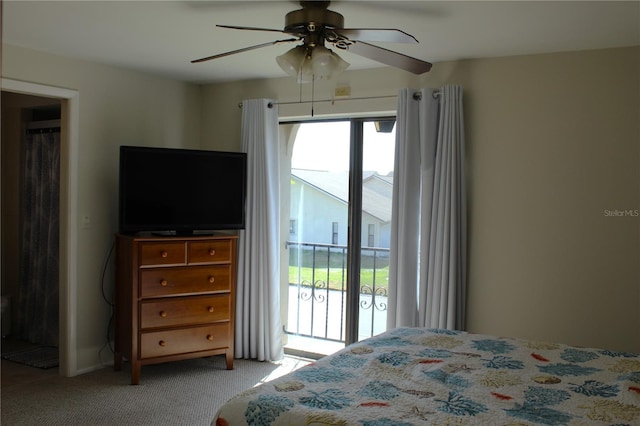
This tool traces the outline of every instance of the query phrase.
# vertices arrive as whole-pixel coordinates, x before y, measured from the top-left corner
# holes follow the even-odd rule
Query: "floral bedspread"
[[[238,395],[220,409],[211,425],[364,425],[368,426],[445,425],[640,425],[640,358],[638,354],[513,339],[435,329],[399,328],[357,343],[296,371]]]

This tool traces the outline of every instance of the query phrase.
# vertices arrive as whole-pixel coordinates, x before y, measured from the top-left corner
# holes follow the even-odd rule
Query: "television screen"
[[[231,152],[126,146],[120,146],[119,200],[119,233],[129,234],[148,231],[182,234],[188,234],[197,231],[209,231],[235,229],[243,229],[245,225],[246,169],[246,153]]]

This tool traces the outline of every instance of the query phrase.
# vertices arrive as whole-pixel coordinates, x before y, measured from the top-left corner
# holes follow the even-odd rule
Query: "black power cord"
[[[111,344],[110,333],[114,319],[115,311],[114,312],[115,303],[108,298],[106,293],[105,286],[105,279],[109,263],[112,257],[115,246],[115,239],[108,252],[104,262],[100,279],[102,296],[106,303],[109,305],[111,312],[106,332],[106,341],[99,351],[99,357],[101,358],[101,354],[104,349],[108,346],[112,354],[114,353],[114,349]]]

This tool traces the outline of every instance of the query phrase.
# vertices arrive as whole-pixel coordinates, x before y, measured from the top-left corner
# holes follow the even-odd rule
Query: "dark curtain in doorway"
[[[17,337],[41,345],[58,345],[59,307],[58,291],[59,251],[59,194],[60,172],[60,132],[47,130],[27,133],[23,146],[21,205],[21,227],[19,313],[17,320]]]

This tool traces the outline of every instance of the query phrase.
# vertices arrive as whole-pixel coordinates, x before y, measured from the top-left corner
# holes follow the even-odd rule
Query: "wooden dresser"
[[[115,342],[114,369],[119,372],[124,357],[131,362],[131,384],[139,384],[141,366],[145,365],[185,359],[225,354],[227,369],[233,369],[234,315],[234,299],[236,272],[236,246],[237,236],[145,237],[116,235],[116,271]]]

